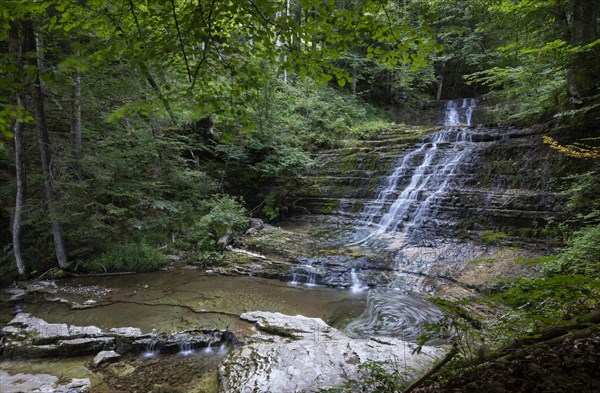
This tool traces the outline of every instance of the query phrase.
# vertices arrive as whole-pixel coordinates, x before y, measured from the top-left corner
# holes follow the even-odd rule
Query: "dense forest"
[[[226,247],[249,227],[252,216],[272,223],[286,217],[291,208],[288,198],[306,172],[318,164],[312,154],[348,139],[360,140],[399,123],[415,124],[441,100],[475,96],[487,108],[486,125],[512,127],[538,127],[547,147],[570,160],[569,173],[557,171],[556,187],[567,197],[568,218],[547,223],[553,247],[548,256],[531,263],[543,264],[540,277],[517,280],[486,301],[518,309],[523,325],[577,324],[582,316],[593,315],[600,298],[600,128],[600,5],[597,0],[337,0],[225,1],[203,0],[32,1],[6,0],[1,2],[0,167],[0,279],[3,285],[48,273],[57,278],[69,274],[154,270],[169,264],[168,256],[184,249],[192,262],[206,267],[219,263]],[[460,305],[439,302],[457,328],[473,331],[473,322]],[[507,325],[503,334],[513,334]]]

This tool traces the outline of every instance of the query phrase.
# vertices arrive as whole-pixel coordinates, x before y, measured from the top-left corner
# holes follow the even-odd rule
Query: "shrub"
[[[159,251],[153,247],[143,243],[130,243],[126,244],[118,244],[112,246],[102,254],[96,260],[85,265],[86,270],[119,271],[144,271],[155,270],[163,266],[167,263],[167,258]]]
[[[193,236],[197,239],[199,248],[204,251],[215,251],[218,245],[217,243],[220,238],[228,234],[235,235],[239,234],[247,228],[249,224],[249,220],[245,217],[245,210],[242,203],[242,199],[238,200],[228,195],[215,195],[209,203],[209,211],[195,224]]]

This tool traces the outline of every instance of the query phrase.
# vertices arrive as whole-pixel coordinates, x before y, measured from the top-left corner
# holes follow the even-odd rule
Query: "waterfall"
[[[426,221],[432,218],[433,207],[435,203],[451,186],[461,163],[474,149],[473,132],[467,128],[471,123],[473,110],[476,106],[476,101],[473,97],[460,100],[451,100],[446,103],[444,115],[444,128],[426,138],[422,144],[404,155],[392,171],[385,179],[376,199],[366,203],[358,222],[367,230],[367,234],[362,233],[348,246],[359,245],[371,245],[384,234],[392,232],[408,232],[419,227]]]
[[[446,104],[444,116],[444,126],[449,127],[453,126],[466,125],[468,126],[471,125],[471,121],[473,110],[477,104],[475,98],[467,98],[460,100],[449,100]]]
[[[179,342],[179,350],[178,354],[182,356],[189,356],[194,354],[193,346],[192,346],[191,342],[183,340]]]
[[[351,270],[351,289],[352,293],[359,293],[368,288],[368,287],[363,284],[357,274],[354,268],[352,269]]]
[[[309,258],[301,258],[302,265],[295,266],[291,268],[291,275],[292,275],[290,283],[292,285],[303,285],[313,287],[318,285],[317,280],[317,269],[313,265],[313,261]]]
[[[209,355],[213,353],[214,352],[212,347],[211,346],[211,342],[209,342],[207,347],[204,348],[203,353]]]
[[[156,356],[160,352],[160,348],[161,344],[160,341],[153,339],[148,343],[144,352],[142,353],[142,357],[147,358],[151,358]]]

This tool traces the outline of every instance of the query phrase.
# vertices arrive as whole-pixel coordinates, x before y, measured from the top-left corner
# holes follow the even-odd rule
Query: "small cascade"
[[[291,267],[291,275],[292,275],[290,283],[292,285],[302,285],[310,287],[318,286],[317,279],[318,272],[317,268],[313,266],[313,261],[309,258],[305,258],[300,265]]]
[[[352,293],[359,293],[368,288],[368,287],[363,284],[357,274],[354,268],[351,271],[351,289]]]
[[[210,341],[207,346],[207,347],[204,348],[203,353],[207,355],[210,355],[214,353],[214,351],[212,347],[211,346],[212,343]]]
[[[225,356],[228,352],[227,346],[226,346],[225,343],[221,344],[218,351],[218,355],[221,356]]]
[[[157,340],[153,339],[148,343],[144,352],[142,352],[142,357],[147,358],[152,358],[159,354],[160,352],[161,342]]]
[[[432,217],[434,203],[452,187],[454,178],[459,174],[460,164],[476,149],[473,137],[477,134],[464,126],[470,126],[473,110],[476,106],[476,99],[467,99],[447,101],[444,116],[445,128],[427,137],[421,145],[404,155],[398,162],[391,174],[387,176],[375,200],[366,203],[358,222],[366,229],[367,234],[360,232],[348,246],[361,245],[373,246],[386,233],[398,232],[410,233]]]
[[[444,116],[444,126],[449,127],[463,125],[471,126],[472,115],[473,111],[477,104],[475,98],[466,98],[461,100],[449,100],[446,104]]]
[[[195,352],[193,348],[192,343],[188,341],[181,341],[177,344],[179,344],[179,348],[178,355],[183,356],[190,356],[194,354]]]

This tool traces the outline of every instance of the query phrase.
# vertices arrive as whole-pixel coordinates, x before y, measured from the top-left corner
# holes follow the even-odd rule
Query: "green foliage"
[[[584,173],[569,175],[564,179],[568,184],[563,192],[568,198],[567,207],[576,214],[573,220],[577,220],[580,225],[592,225],[600,223],[600,173],[597,171],[584,172]]]
[[[295,135],[298,140],[299,145],[308,151],[313,151],[318,148],[332,147],[336,140],[364,134],[365,130],[371,130],[375,128],[374,124],[388,127],[392,124],[387,114],[381,110],[367,104],[354,95],[345,93],[327,86],[319,86],[309,80],[291,84],[279,84],[275,86],[279,92],[271,99],[268,117],[264,118],[264,125],[285,134]]]
[[[227,234],[238,235],[248,227],[249,222],[245,215],[245,211],[241,200],[237,200],[229,195],[214,195],[208,203],[208,212],[201,217],[194,225],[193,235],[198,241],[199,250],[204,251],[216,251],[219,239]],[[206,254],[203,258],[214,259]]]
[[[546,327],[553,327],[570,326],[577,323],[576,318],[584,316],[596,307],[600,301],[600,280],[579,274],[572,275],[555,275],[546,277],[529,279],[520,279],[513,282],[507,290],[498,295],[491,297],[491,301],[498,301],[512,308],[503,321],[502,328],[509,330],[502,333],[509,337],[528,337]]]
[[[480,233],[480,236],[483,243],[488,244],[493,244],[506,238],[507,236],[504,232],[498,231],[489,230],[485,230]]]
[[[397,362],[390,361],[375,361],[369,360],[358,365],[359,377],[357,380],[351,380],[340,386],[326,389],[320,389],[319,393],[349,393],[362,392],[377,393],[400,392],[408,386],[409,377],[408,370],[402,374],[389,370],[395,370],[399,368]]]
[[[142,243],[130,243],[128,244],[116,244],[111,246],[94,261],[80,265],[75,269],[80,268],[89,271],[111,272],[120,271],[146,271],[155,270],[166,265],[167,259],[162,253],[152,246]]]
[[[568,242],[566,247],[555,261],[546,265],[545,269],[547,274],[584,274],[592,277],[597,276],[600,272],[600,224],[588,227],[574,233]]]
[[[286,212],[287,212],[287,208],[284,204],[283,198],[279,193],[275,192],[271,192],[265,199],[263,209],[262,207],[262,212],[266,218],[270,221],[272,221],[276,219]]]

